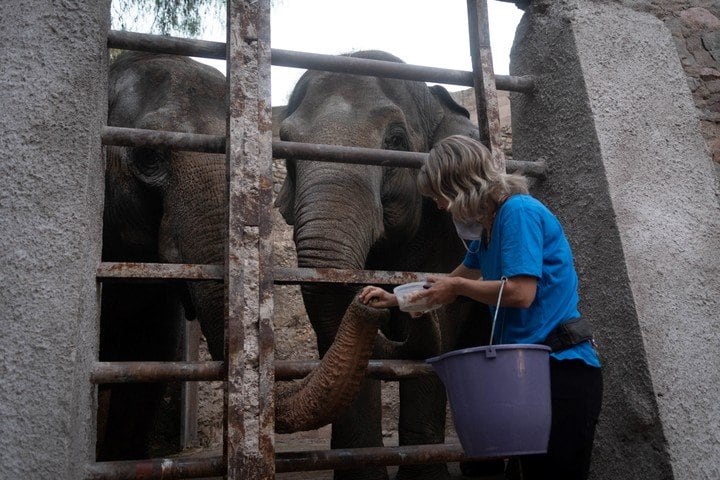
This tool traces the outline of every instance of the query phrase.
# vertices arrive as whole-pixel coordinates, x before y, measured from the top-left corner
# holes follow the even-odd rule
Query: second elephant
[[[299,267],[440,272],[449,272],[463,259],[464,249],[455,232],[451,217],[419,194],[416,185],[417,169],[354,165],[300,160],[287,161],[287,176],[276,203],[286,221],[293,226]],[[439,140],[454,133],[478,138],[479,129],[470,121],[468,112],[454,101],[443,87],[432,87],[420,82],[312,71],[307,71],[293,90],[279,131],[281,140],[287,141],[419,152],[427,152]],[[387,346],[390,342],[378,342],[374,355],[422,359],[450,350],[479,343],[486,308],[474,303],[449,305],[438,318],[423,318],[424,331],[413,330],[420,338],[400,353]],[[444,387],[436,377],[401,381],[399,439],[403,445],[439,443],[444,441],[446,401]],[[367,380],[352,408],[333,424],[332,448],[382,446],[379,381]],[[326,353],[335,336],[341,319],[357,290],[349,287],[305,285],[301,288],[305,307],[316,334],[320,356]],[[419,466],[400,466],[397,478],[434,479],[449,477],[445,464]],[[389,340],[405,341],[410,330],[410,317],[394,309],[390,327],[384,331]],[[388,478],[384,468],[335,471],[335,478]],[[386,52],[367,51],[351,54],[357,57],[397,62],[402,61]]]

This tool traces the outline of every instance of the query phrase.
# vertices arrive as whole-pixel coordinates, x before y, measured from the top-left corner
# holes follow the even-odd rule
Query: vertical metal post
[[[227,169],[229,181],[228,196],[228,246],[225,283],[226,295],[226,342],[227,386],[225,396],[225,429],[224,458],[227,468],[227,478],[231,480],[274,479],[274,344],[272,322],[273,310],[270,229],[270,209],[272,194],[272,143],[270,89],[270,0],[229,0],[228,5],[228,36],[227,40],[228,80]]]
[[[181,445],[183,449],[195,446],[198,439],[197,431],[198,425],[198,382],[183,382],[181,388]],[[200,328],[198,320],[185,321],[183,340],[183,361],[188,362],[197,362],[199,358]]]
[[[496,165],[504,170],[505,166],[505,158],[502,149],[498,103],[490,44],[488,20],[487,0],[467,0],[470,48],[473,68],[474,85],[477,107],[478,123],[480,127],[480,137],[487,140],[487,145],[491,152]]]

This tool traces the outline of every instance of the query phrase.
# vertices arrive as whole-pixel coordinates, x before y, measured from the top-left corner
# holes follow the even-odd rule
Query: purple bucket
[[[471,458],[486,457],[504,457],[518,455],[546,453],[550,430],[551,416],[549,357],[550,348],[544,345],[524,344],[512,344],[477,347],[453,351],[427,360],[432,366],[445,385],[456,430],[466,455]]]

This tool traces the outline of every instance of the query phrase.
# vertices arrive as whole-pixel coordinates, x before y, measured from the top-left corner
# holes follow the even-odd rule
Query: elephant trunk
[[[333,421],[337,415],[353,401],[366,374],[368,361],[372,352],[374,340],[380,323],[388,317],[387,311],[366,306],[354,299],[345,313],[334,342],[322,359],[320,366],[302,381],[291,384],[277,385],[275,409],[276,415],[276,431],[280,433],[288,433],[319,428]]]

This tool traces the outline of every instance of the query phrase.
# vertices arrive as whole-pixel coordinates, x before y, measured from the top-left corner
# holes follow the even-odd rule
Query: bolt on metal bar
[[[209,280],[222,281],[224,277],[224,269],[223,265],[199,264],[173,264],[151,263],[119,262],[101,262],[98,267],[96,275],[97,279],[101,281],[128,279],[161,280]]]
[[[272,65],[285,67],[321,70],[360,75],[375,76],[474,87],[473,72],[360,58],[277,49],[271,49],[271,59]],[[108,37],[108,48],[114,48],[219,59],[225,59],[226,43],[118,31],[110,31]],[[495,79],[498,90],[530,92],[534,89],[534,79],[530,76],[519,76],[497,75]]]
[[[225,363],[220,361],[194,362],[154,362],[144,361],[142,362],[95,362],[91,372],[90,381],[95,384],[143,382],[190,381],[225,381]]]

